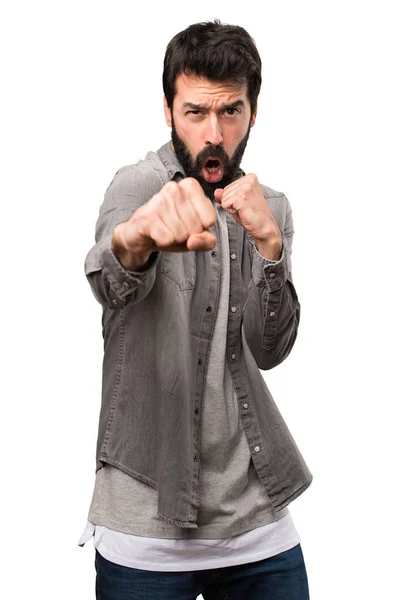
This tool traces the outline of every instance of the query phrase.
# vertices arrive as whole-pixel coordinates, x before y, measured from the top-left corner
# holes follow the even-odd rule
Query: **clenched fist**
[[[155,251],[176,252],[199,251],[208,251],[214,248],[216,244],[216,237],[207,230],[216,222],[216,213],[213,204],[205,195],[199,183],[194,178],[185,178],[178,183],[170,181],[162,189],[143,205],[135,211],[128,221],[118,224],[114,229],[112,243],[112,250],[124,267],[129,270],[138,270],[146,263],[151,253]]]

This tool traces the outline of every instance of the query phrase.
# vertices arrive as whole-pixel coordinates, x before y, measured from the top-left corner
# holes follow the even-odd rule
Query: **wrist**
[[[114,228],[111,243],[111,250],[121,264],[126,270],[133,271],[140,270],[147,262],[151,254],[151,250],[145,250],[140,244],[130,243],[129,248],[125,242],[124,229],[125,223],[120,223]]]
[[[283,246],[281,237],[270,237],[267,239],[260,240],[255,238],[255,244],[258,251],[265,259],[277,261],[281,258],[282,250],[282,246]]]

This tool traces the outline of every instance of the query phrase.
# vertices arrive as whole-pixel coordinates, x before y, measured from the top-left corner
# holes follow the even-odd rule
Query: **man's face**
[[[209,196],[217,187],[224,187],[235,179],[247,142],[250,130],[254,124],[256,115],[251,116],[250,102],[247,96],[247,86],[232,82],[216,83],[203,78],[181,75],[176,79],[176,94],[174,98],[172,112],[164,102],[165,113],[167,124],[172,127],[172,142],[175,152],[187,175],[196,178]]]

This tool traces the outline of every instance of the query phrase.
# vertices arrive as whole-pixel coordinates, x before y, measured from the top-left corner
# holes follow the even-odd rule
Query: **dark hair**
[[[223,24],[219,20],[194,24],[173,37],[167,47],[164,60],[163,81],[163,87],[168,105],[171,109],[176,91],[175,83],[177,77],[181,74],[203,77],[212,81],[221,82],[232,80],[242,84],[247,83],[248,94],[252,115],[256,108],[257,100],[261,85],[261,59],[253,40],[246,30],[239,26]]]

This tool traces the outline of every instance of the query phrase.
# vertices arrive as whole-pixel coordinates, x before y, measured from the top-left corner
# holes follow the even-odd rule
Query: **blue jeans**
[[[201,594],[205,600],[309,600],[308,580],[301,545],[299,544],[293,548],[261,561],[224,568],[186,572],[164,572],[148,571],[120,566],[108,561],[96,551],[96,600],[195,600]]]

